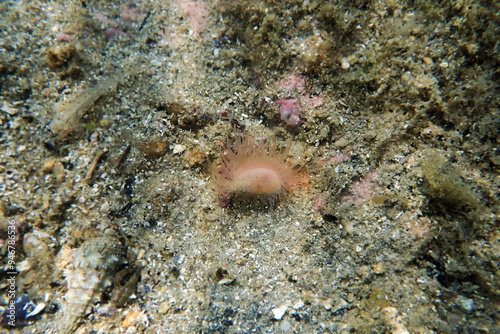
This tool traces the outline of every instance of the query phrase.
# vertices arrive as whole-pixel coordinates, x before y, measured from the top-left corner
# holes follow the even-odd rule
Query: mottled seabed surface
[[[0,223],[2,332],[29,333],[499,333],[500,296],[499,169],[499,4],[494,1],[369,1],[201,1],[82,1],[1,1],[0,28]],[[301,181],[278,196],[240,196],[217,194],[209,166],[213,162],[223,164],[232,143],[250,137],[269,147],[278,147],[281,160],[294,163]]]

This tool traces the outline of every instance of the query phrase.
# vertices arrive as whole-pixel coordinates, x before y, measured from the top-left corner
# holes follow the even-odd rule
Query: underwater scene
[[[0,304],[0,333],[379,333],[383,334],[500,333],[500,86],[500,3],[493,0],[288,0],[195,0],[79,1],[5,0],[0,3]]]

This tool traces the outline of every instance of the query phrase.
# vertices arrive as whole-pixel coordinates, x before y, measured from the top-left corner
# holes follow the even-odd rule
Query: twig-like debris
[[[106,150],[105,150],[98,153],[93,161],[87,174],[84,180],[84,182],[88,183],[92,177],[93,173],[97,167],[98,164],[106,152]]]
[[[138,30],[139,31],[141,31],[146,23],[146,22],[150,16],[151,12],[148,12],[146,16],[143,20]]]
[[[120,168],[123,163],[124,163],[127,158],[127,157],[131,150],[131,146],[132,145],[128,144],[121,156],[118,162],[117,163],[116,168]]]

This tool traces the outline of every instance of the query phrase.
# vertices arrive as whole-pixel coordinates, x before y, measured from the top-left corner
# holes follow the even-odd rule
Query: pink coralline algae
[[[301,94],[301,98],[295,98],[279,99],[274,101],[274,103],[280,106],[279,115],[280,115],[280,119],[289,125],[297,126],[303,123],[303,119],[301,119],[300,114],[301,110],[321,105],[323,100],[319,97],[315,97],[311,98],[308,92],[304,94]]]
[[[119,14],[122,21],[126,23],[136,23],[141,21],[147,16],[145,15],[137,12],[136,8],[132,5],[128,4],[121,4],[119,8]]]
[[[280,106],[280,112],[279,110],[280,119],[286,123],[290,125],[294,125],[295,126],[299,125],[303,122],[300,116],[300,110],[297,99],[293,98],[286,99],[279,99],[274,101],[274,103]]]
[[[61,42],[70,42],[72,38],[72,36],[64,33],[59,33],[55,35],[55,37],[56,41]]]
[[[379,174],[374,171],[368,173],[365,177],[351,185],[350,193],[344,197],[345,202],[349,204],[359,205],[371,200],[376,194],[377,189],[375,182],[378,178]]]
[[[275,100],[274,103],[280,106],[279,115],[280,115],[280,119],[289,125],[294,126],[298,126],[304,122],[300,115],[302,111],[312,107],[318,106],[322,104],[322,100],[320,96],[314,97],[310,97],[310,93],[306,91],[307,83],[306,79],[294,73],[290,73],[283,79],[278,82],[278,87],[289,93],[295,92],[294,94],[297,98],[292,97],[279,99]]]
[[[183,16],[185,16],[189,18],[191,26],[191,30],[195,39],[198,38],[205,28],[205,21],[207,14],[207,10],[206,10],[204,2],[200,0],[193,1],[185,0],[175,0],[178,4],[182,11]]]
[[[327,203],[325,198],[321,195],[319,195],[314,202],[314,203],[313,207],[315,211],[321,214],[324,214],[326,209],[326,205]]]
[[[328,154],[324,156],[318,158],[317,162],[316,160],[316,165],[321,168],[322,167],[327,167],[336,166],[350,159],[351,154],[349,153],[343,154],[345,153],[338,153],[340,154],[332,155]]]
[[[94,16],[95,19],[99,21],[102,25],[109,26],[114,28],[118,28],[119,27],[119,23],[116,21],[108,18],[102,13],[96,13]]]
[[[126,33],[122,30],[118,28],[109,28],[105,30],[104,31],[104,36],[109,40],[119,36],[126,36]]]
[[[279,81],[278,86],[288,91],[293,91],[291,90],[295,89],[300,92],[305,90],[307,83],[306,79],[294,73],[290,73],[283,79]]]

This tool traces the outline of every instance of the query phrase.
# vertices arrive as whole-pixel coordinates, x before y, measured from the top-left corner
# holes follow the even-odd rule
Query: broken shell
[[[287,310],[287,306],[285,305],[283,305],[276,308],[271,309],[271,311],[275,320],[281,320],[285,314]]]
[[[186,146],[178,144],[177,144],[175,145],[174,145],[173,149],[173,153],[176,154],[181,153],[186,150]]]
[[[71,333],[76,329],[79,321],[85,314],[86,310],[93,300],[105,287],[110,277],[119,266],[125,263],[126,254],[126,249],[118,237],[111,235],[91,239],[85,242],[77,249],[73,253],[73,265],[69,265],[63,272],[67,283],[67,291],[61,304],[61,309],[56,318],[59,333]]]
[[[127,316],[124,320],[122,324],[122,327],[128,328],[129,327],[134,323],[135,323],[137,319],[142,312],[141,311],[137,311],[129,314]]]

